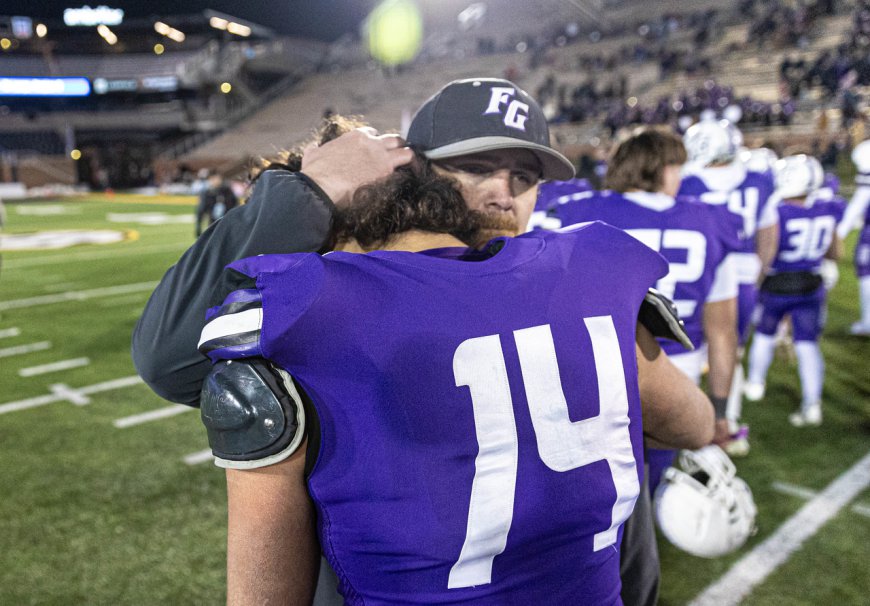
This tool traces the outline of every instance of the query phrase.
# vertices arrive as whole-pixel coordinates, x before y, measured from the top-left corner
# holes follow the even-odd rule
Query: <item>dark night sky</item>
[[[122,0],[68,0],[64,2],[56,0],[0,0],[0,15],[21,15],[62,22],[64,8],[78,8],[86,5],[94,8],[101,5],[123,9],[126,17],[140,17],[153,15],[192,14],[208,8],[267,26],[279,33],[309,37],[330,41],[347,32],[357,31],[359,24],[375,4],[375,0],[185,0],[181,1],[153,0],[144,1]]]

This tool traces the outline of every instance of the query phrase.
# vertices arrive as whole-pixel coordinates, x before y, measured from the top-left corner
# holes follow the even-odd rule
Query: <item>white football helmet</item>
[[[860,143],[853,149],[851,157],[859,173],[870,173],[870,140],[865,140]]]
[[[788,199],[804,197],[817,190],[821,187],[824,181],[824,170],[816,158],[803,154],[783,157],[775,163],[774,169],[776,192],[783,199]]]
[[[697,123],[688,128],[683,138],[688,157],[690,163],[706,166],[731,162],[736,158],[744,139],[738,128],[726,120],[706,120]]]
[[[748,171],[759,173],[764,173],[773,170],[775,163],[778,159],[777,154],[769,148],[761,147],[762,148],[745,149],[740,152],[739,158]]]
[[[680,469],[672,466],[666,470],[654,498],[654,510],[657,523],[667,539],[677,547],[695,556],[713,558],[728,554],[741,547],[756,529],[755,520],[757,510],[750,490],[744,481],[737,477],[734,465],[719,446],[711,445],[695,451],[682,451],[679,458]]]

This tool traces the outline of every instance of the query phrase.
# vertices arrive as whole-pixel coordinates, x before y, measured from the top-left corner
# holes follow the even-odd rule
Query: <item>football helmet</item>
[[[870,138],[856,145],[852,152],[851,158],[859,173],[870,173]]]
[[[684,136],[684,143],[690,163],[706,166],[731,162],[736,158],[744,139],[738,128],[726,120],[706,120],[697,123],[688,128]]]
[[[784,199],[805,197],[822,186],[824,179],[824,171],[818,160],[811,156],[800,154],[782,158],[776,162],[774,169],[776,192]]]
[[[739,158],[748,171],[759,173],[764,173],[773,170],[774,165],[778,158],[777,154],[769,148],[761,147],[762,148],[745,149],[740,152]]]
[[[719,446],[711,445],[695,451],[682,451],[679,457],[679,468],[671,467],[666,470],[654,496],[654,513],[658,525],[667,539],[677,547],[695,556],[713,558],[728,554],[741,547],[756,529],[755,520],[757,511],[751,491],[744,481],[737,477],[733,463]]]

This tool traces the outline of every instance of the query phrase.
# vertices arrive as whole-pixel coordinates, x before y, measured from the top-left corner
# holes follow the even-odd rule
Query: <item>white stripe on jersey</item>
[[[738,285],[738,261],[733,252],[724,258],[719,264],[716,269],[714,280],[706,299],[706,303],[710,303],[728,300],[737,297],[739,288]]]
[[[215,318],[206,324],[202,331],[198,347],[214,339],[260,330],[262,326],[262,308],[258,307],[233,314],[222,315]]]

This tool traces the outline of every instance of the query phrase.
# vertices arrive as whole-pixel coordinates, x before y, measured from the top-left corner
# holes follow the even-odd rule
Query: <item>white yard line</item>
[[[90,364],[90,359],[85,356],[80,358],[70,359],[36,366],[19,369],[17,374],[21,377],[29,377],[80,367]]]
[[[22,333],[19,328],[15,327],[16,328],[12,328],[0,330],[0,338],[6,338],[18,336]]]
[[[49,389],[52,393],[57,395],[60,399],[68,401],[77,406],[83,406],[91,403],[91,399],[80,391],[70,387],[63,383],[49,385]]]
[[[155,254],[188,248],[192,242],[184,242],[182,243],[166,244],[147,246],[142,246],[121,250],[111,250],[80,252],[72,252],[65,254],[46,255],[32,258],[11,259],[3,262],[3,268],[7,270],[47,265],[55,265],[61,263],[75,262],[104,259],[114,259],[121,256]]]
[[[801,498],[805,500],[810,500],[816,497],[818,493],[816,491],[803,487],[781,482],[775,482],[771,485],[773,489],[780,493]]]
[[[192,407],[183,405],[174,405],[143,413],[117,419],[112,424],[117,428],[125,428],[173,416],[194,410]]]
[[[214,457],[211,450],[209,449],[201,451],[185,456],[183,460],[186,464],[191,466],[200,464],[212,461]]]
[[[28,354],[34,352],[47,350],[51,348],[51,342],[47,341],[41,341],[43,342],[38,342],[0,349],[0,358],[10,357]]]
[[[114,298],[105,298],[96,304],[101,308],[116,307],[126,305],[134,305],[143,306],[150,295],[150,291],[126,295],[122,295]]]
[[[689,606],[736,606],[781,565],[825,524],[862,491],[870,485],[870,452],[851,468],[836,479],[778,528],[773,534],[734,564],[726,574],[707,588],[691,602]]]
[[[60,401],[68,400],[66,396],[70,395],[69,391],[63,394],[55,392],[50,394],[35,397],[17,401],[0,404],[0,414],[4,414],[37,407]],[[131,386],[137,385],[143,382],[141,378],[137,376],[130,376],[84,387],[74,391],[78,397]]]
[[[80,301],[95,298],[137,292],[153,290],[159,282],[153,281],[136,283],[78,291],[71,291],[22,299],[4,301],[0,301],[0,311],[73,301]]]
[[[818,492],[807,488],[786,483],[778,482],[774,482],[771,487],[778,492],[807,500],[817,497]],[[866,517],[870,517],[870,506],[862,503],[856,503],[849,509],[853,512]]]

